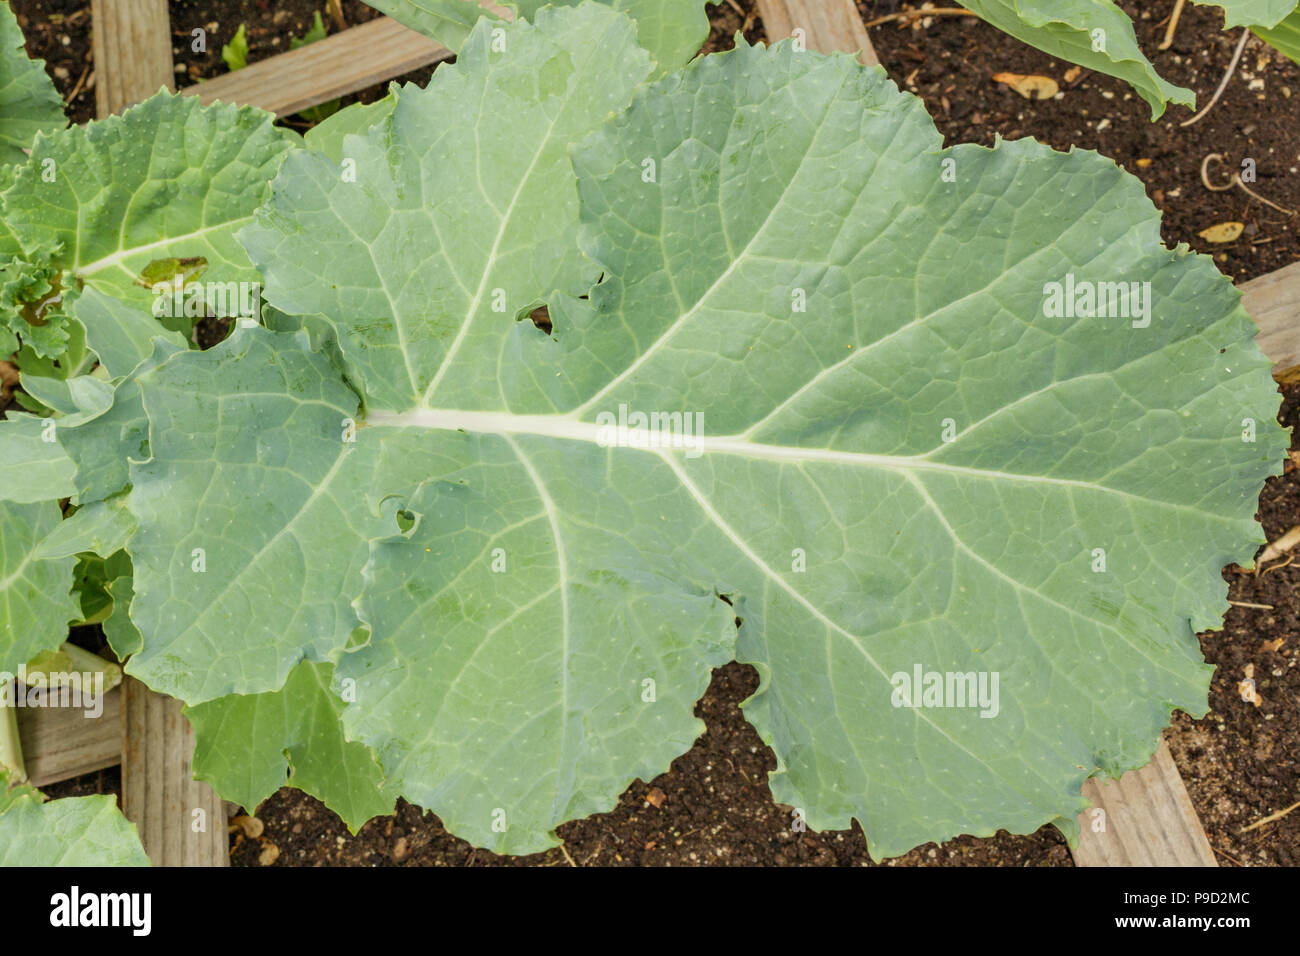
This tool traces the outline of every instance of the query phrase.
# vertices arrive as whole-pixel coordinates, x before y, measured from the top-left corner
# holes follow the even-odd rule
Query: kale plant
[[[92,562],[103,629],[128,673],[185,702],[198,739],[194,770],[226,797],[251,808],[287,782],[321,798],[355,828],[404,797],[438,813],[451,832],[501,853],[529,853],[555,844],[558,824],[611,807],[632,780],[661,773],[703,729],[691,712],[716,666],[739,659],[762,676],[744,711],[779,757],[772,793],[815,829],[861,825],[877,857],[956,834],[1075,827],[1084,779],[1145,765],[1173,708],[1204,714],[1209,676],[1195,632],[1220,625],[1226,590],[1218,570],[1257,544],[1256,495],[1285,452],[1276,392],[1238,293],[1207,257],[1161,245],[1158,215],[1138,181],[1092,151],[1057,152],[1032,140],[946,147],[920,102],[850,56],[746,45],[681,66],[703,37],[678,22],[628,18],[648,5],[584,2],[465,25],[457,62],[373,105],[344,109],[301,139],[262,113],[162,94],[116,118],[38,137],[1,197],[20,275],[38,270],[64,293],[50,317],[67,346],[13,315],[26,407],[0,425],[0,669],[59,646],[86,608],[69,595],[77,562]],[[193,340],[196,322],[229,324],[230,336],[205,352]]]

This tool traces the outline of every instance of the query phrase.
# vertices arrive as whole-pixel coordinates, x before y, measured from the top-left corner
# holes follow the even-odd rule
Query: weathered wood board
[[[1099,781],[1096,777],[1086,782],[1082,792],[1093,801],[1094,809],[1080,815],[1081,838],[1073,856],[1077,866],[1170,866],[1185,867],[1218,865],[1166,743],[1162,738],[1152,762],[1140,770],[1127,772],[1118,780]],[[1093,823],[1101,823],[1105,828],[1098,832]]]
[[[229,848],[225,804],[208,785],[192,779],[193,730],[183,714],[181,702],[154,692],[131,677],[123,682],[122,715],[120,738],[122,761],[122,800],[125,816],[137,824],[144,849],[155,866],[229,866]]]
[[[1238,286],[1244,295],[1243,305],[1261,329],[1256,340],[1262,351],[1275,362],[1274,375],[1279,380],[1296,378],[1300,373],[1300,261]]]
[[[95,0],[92,4],[92,50],[94,66],[97,113],[102,117],[118,112],[131,104],[147,98],[163,87],[174,89],[171,28],[166,0]]]
[[[796,30],[802,30],[807,48],[823,53],[846,52],[857,54],[863,65],[872,66],[880,64],[854,0],[758,0],[758,6],[769,43],[794,35]]]
[[[158,695],[130,678],[120,688],[120,719],[113,723],[100,718],[96,723],[116,739],[122,767],[123,811],[138,826],[146,853],[155,865],[229,865],[224,806],[210,787],[191,779],[190,762],[193,750],[193,731],[181,713],[180,702]],[[97,0],[93,5],[94,49],[98,115],[104,118],[156,93],[161,86],[173,87],[170,19],[166,0]],[[92,748],[89,738],[82,746]]]
[[[121,688],[115,688],[104,695],[102,715],[95,717],[88,716],[80,708],[22,708],[17,711],[19,736],[29,780],[36,787],[72,778],[117,765],[121,762]]]
[[[256,106],[279,115],[288,115],[451,57],[450,50],[388,18],[382,17],[355,26],[327,38],[181,90],[185,94],[197,95],[203,103],[221,102]]]

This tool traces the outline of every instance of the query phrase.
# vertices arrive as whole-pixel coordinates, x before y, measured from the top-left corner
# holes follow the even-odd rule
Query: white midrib
[[[497,232],[483,268],[479,285],[471,302],[466,311],[465,317],[453,341],[446,351],[433,377],[423,392],[421,400],[425,405],[431,400],[448,369],[452,368],[454,359],[476,318],[484,295],[488,288],[489,279],[493,275],[502,242],[509,232],[515,210],[535,171],[539,160],[549,146],[561,117],[565,115],[569,105],[567,101],[563,107],[557,110],[536,148],[527,168],[523,173],[506,209],[500,216]],[[583,69],[588,64],[584,60]]]
[[[832,619],[767,564],[763,559],[725,519],[716,509],[707,496],[692,480],[679,463],[670,456],[661,454],[661,458],[676,476],[707,517],[760,572],[777,587],[784,591],[831,632],[848,640],[877,674],[888,682],[891,676],[869,652],[861,637],[849,631]],[[960,750],[992,771],[993,767],[984,759],[967,747],[927,714],[916,708],[913,713],[917,719],[928,725]]]
[[[570,717],[569,694],[570,643],[571,623],[569,600],[568,560],[560,523],[560,514],[541,475],[527,456],[511,436],[505,435],[505,440],[509,445],[534,485],[548,518],[556,550],[558,582],[562,616],[561,623],[560,685],[561,689],[560,710],[560,728],[557,751],[560,761],[566,760],[567,734]],[[568,797],[564,787],[557,787],[556,802]]]
[[[252,221],[252,215],[215,224],[182,235],[172,236],[147,244],[121,249],[117,252],[90,263],[75,266],[74,270],[78,275],[87,276],[121,264],[126,258],[145,252],[170,246],[198,238],[212,232],[237,228],[241,224]]]
[[[0,592],[5,592],[17,581],[24,576],[24,572],[33,559],[36,552],[34,548],[26,554],[21,562],[13,572],[3,579],[0,579]]]
[[[893,471],[905,474],[919,471],[947,473],[966,477],[1079,488],[1171,507],[1183,507],[1107,486],[1075,479],[1015,473],[935,462],[922,456],[896,456],[755,443],[739,435],[713,436],[692,436],[685,445],[666,448],[654,444],[660,436],[647,429],[626,428],[617,444],[634,450],[729,455],[755,459],[794,463],[820,462]],[[497,435],[502,437],[531,436],[609,446],[610,428],[567,415],[519,415],[511,413],[449,409],[417,409],[405,412],[375,410],[368,413],[367,427],[417,428]]]

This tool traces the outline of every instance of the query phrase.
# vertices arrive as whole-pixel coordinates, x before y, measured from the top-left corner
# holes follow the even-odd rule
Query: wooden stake
[[[416,69],[450,58],[453,54],[448,49],[384,16],[352,27],[318,42],[277,55],[180,91],[184,94],[194,94],[205,104],[217,101],[242,105],[253,105],[280,115],[289,115],[318,104],[360,90]]]
[[[1091,779],[1084,784],[1083,793],[1092,800],[1094,808],[1080,815],[1081,838],[1073,856],[1077,866],[1218,866],[1217,862],[1166,744],[1162,738],[1152,762],[1140,770],[1127,772],[1118,781]]]
[[[182,715],[180,702],[153,693],[132,678],[122,684],[121,724],[118,736],[122,767],[123,812],[138,826],[146,853],[155,865],[191,865],[224,866],[229,864],[224,806],[210,787],[192,779],[190,764],[194,745],[192,729]],[[92,4],[97,111],[102,118],[155,94],[161,87],[174,88],[170,22],[166,0],[95,0]]]
[[[860,61],[867,66],[880,65],[854,0],[757,0],[769,43],[794,35],[794,30],[802,30],[807,48],[819,52],[848,52],[857,54]]]
[[[1239,287],[1244,296],[1243,306],[1262,330],[1255,340],[1263,352],[1275,362],[1274,377],[1281,380],[1300,363],[1300,261],[1245,283]]]
[[[122,793],[124,814],[138,826],[144,848],[154,866],[229,866],[229,854],[225,806],[210,787],[192,779],[191,762],[194,746],[194,732],[183,715],[180,701],[155,693],[131,677],[123,683],[122,732]]]
[[[37,787],[86,774],[119,764],[121,760],[121,691],[116,688],[105,694],[102,714],[98,717],[87,717],[82,709],[61,707],[49,708],[24,708],[17,711],[19,735],[25,757],[30,782]]]
[[[171,28],[166,0],[92,0],[93,27],[92,38],[97,112],[101,119],[153,95],[162,87],[174,89]]]

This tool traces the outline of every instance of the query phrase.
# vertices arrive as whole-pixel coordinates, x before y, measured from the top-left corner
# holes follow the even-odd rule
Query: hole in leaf
[[[548,308],[544,305],[531,311],[529,317],[535,326],[546,334],[550,336],[553,327]]]
[[[227,317],[219,318],[208,316],[199,320],[194,327],[193,339],[201,350],[206,350],[224,341],[229,334],[234,324],[234,319]]]

